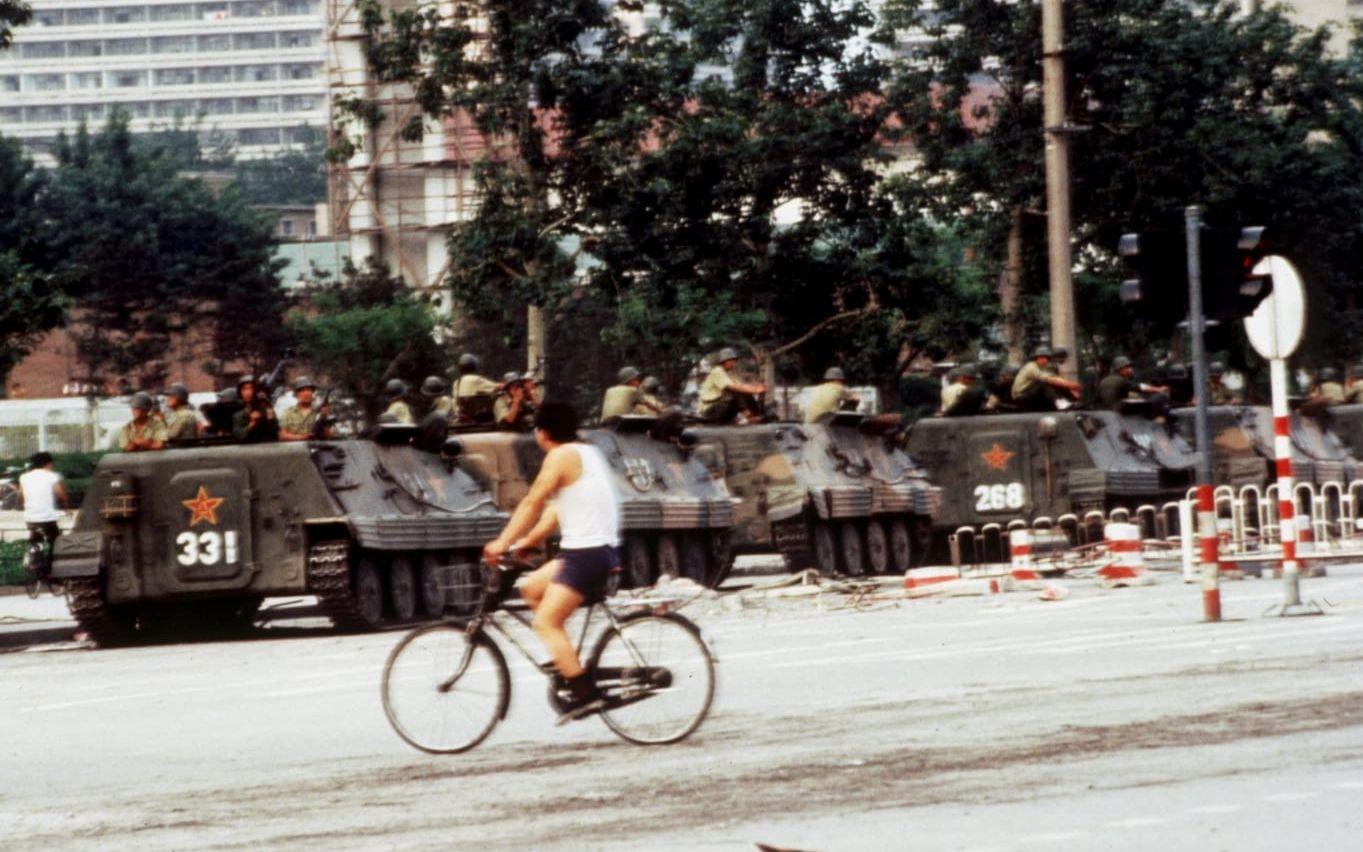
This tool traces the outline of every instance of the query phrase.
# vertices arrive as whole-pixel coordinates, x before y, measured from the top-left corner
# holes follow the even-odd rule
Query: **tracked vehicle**
[[[945,490],[934,536],[934,556],[945,558],[946,536],[960,528],[1073,514],[1081,516],[1095,510],[1105,513],[1121,505],[1133,510],[1142,504],[1158,505],[1182,498],[1195,479],[1196,455],[1185,439],[1149,417],[1142,406],[1132,405],[1125,414],[1109,411],[1065,411],[923,419],[909,428],[907,450]]]
[[[71,532],[57,540],[52,573],[66,582],[73,616],[98,644],[115,644],[153,635],[173,624],[179,633],[207,630],[249,621],[265,596],[313,594],[336,627],[361,630],[441,614],[460,594],[477,595],[477,563],[483,543],[495,537],[506,520],[484,488],[452,460],[413,447],[415,428],[385,426],[374,441],[321,441],[243,445],[207,445],[166,451],[107,455],[99,463]]]
[[[682,576],[713,587],[722,582],[732,565],[730,531],[734,521],[733,503],[723,481],[692,457],[690,434],[652,417],[627,416],[607,425],[581,431],[582,438],[602,451],[614,476],[613,483],[621,505],[622,583],[623,587],[649,587],[661,576]],[[494,496],[498,507],[512,512],[539,471],[543,455],[532,435],[510,431],[456,430],[452,439],[460,444],[460,460]]]
[[[1213,452],[1216,483],[1235,486],[1253,485],[1261,487],[1276,480],[1274,437],[1274,423],[1271,409],[1265,406],[1214,406],[1209,408],[1208,423]],[[1289,420],[1294,478],[1301,482],[1320,484],[1330,482],[1347,483],[1359,478],[1363,468],[1340,436],[1347,436],[1350,422],[1363,423],[1363,406],[1337,406],[1318,416],[1292,415]],[[1193,409],[1180,409],[1175,412],[1181,433],[1189,440],[1193,440]]]
[[[902,572],[920,560],[942,493],[895,444],[896,428],[855,413],[840,413],[819,424],[778,423],[736,426],[700,426],[693,428],[699,442],[696,454],[717,477],[723,476],[731,492],[739,501],[733,541],[735,552],[779,552],[793,570],[814,567],[827,575]]]

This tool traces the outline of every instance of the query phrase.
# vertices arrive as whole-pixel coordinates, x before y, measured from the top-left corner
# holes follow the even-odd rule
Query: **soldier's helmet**
[[[1048,358],[1053,358],[1053,352],[1048,346],[1038,346],[1033,350],[1032,357],[1034,359],[1045,357]]]
[[[825,381],[845,381],[845,375],[843,369],[836,367],[830,367],[825,371],[824,378]]]
[[[625,366],[618,371],[617,375],[617,379],[620,384],[625,384],[636,379],[640,378],[640,371],[632,366]]]
[[[397,398],[406,395],[408,389],[406,383],[399,379],[391,379],[386,384],[384,390],[385,394],[390,398]]]
[[[305,389],[311,389],[315,390],[317,386],[316,382],[307,376],[301,376],[292,383],[292,390],[296,393]]]
[[[1332,367],[1324,367],[1319,372],[1319,377],[1321,381],[1337,381],[1339,377],[1338,371]]]
[[[1058,362],[1063,362],[1067,360],[1069,356],[1069,351],[1066,347],[1060,346],[1062,347],[1055,347],[1052,351],[1052,358]]]
[[[647,392],[653,393],[658,391],[661,386],[659,379],[654,376],[646,376],[641,383],[641,389]]]
[[[1181,381],[1186,380],[1189,375],[1188,368],[1182,364],[1174,364],[1169,371],[1169,375],[1172,380]]]
[[[728,361],[738,359],[738,354],[732,347],[724,347],[717,353],[717,362],[721,364]]]
[[[1113,369],[1115,371],[1131,367],[1132,365],[1131,359],[1127,356],[1121,355],[1113,359]]]
[[[180,383],[174,383],[167,387],[165,394],[167,397],[176,398],[182,401],[187,401],[189,396],[188,390],[184,384]]]
[[[217,392],[217,401],[221,403],[233,403],[239,401],[239,395],[236,388],[225,388]]]
[[[521,380],[521,374],[515,371],[507,371],[502,378],[502,383],[508,385],[517,382]]]
[[[1226,367],[1224,363],[1219,361],[1212,361],[1209,366],[1209,374],[1214,377],[1222,375],[1225,373]]]
[[[457,363],[460,370],[466,372],[478,371],[479,366],[479,361],[477,357],[470,353],[464,353],[459,356]]]
[[[130,408],[150,411],[154,406],[151,396],[145,392],[138,392],[133,395],[130,400]]]
[[[248,384],[255,384],[256,380],[254,376],[248,374],[240,377],[236,383],[236,389],[239,391],[242,386]]]
[[[438,376],[432,375],[425,378],[421,386],[421,393],[425,396],[438,396],[442,394],[446,391],[446,385],[443,379]]]

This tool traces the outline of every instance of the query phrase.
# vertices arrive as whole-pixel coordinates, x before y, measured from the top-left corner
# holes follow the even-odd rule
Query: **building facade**
[[[16,30],[13,47],[0,53],[0,134],[19,139],[41,160],[62,130],[71,135],[83,120],[97,129],[117,104],[131,115],[133,130],[140,132],[184,122],[235,144],[239,157],[261,156],[302,142],[304,125],[323,130],[328,122],[323,0],[218,0],[214,2],[151,0],[123,5],[101,0],[31,0],[33,22]]]

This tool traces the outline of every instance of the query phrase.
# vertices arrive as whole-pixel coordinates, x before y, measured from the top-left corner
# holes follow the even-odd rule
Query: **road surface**
[[[1103,591],[1088,581],[1068,581],[1069,599],[1044,603],[1031,593],[937,600],[881,601],[859,610],[840,596],[703,603],[694,612],[719,656],[720,689],[713,715],[690,741],[652,750],[619,742],[595,719],[555,729],[539,675],[515,665],[510,716],[485,744],[465,756],[431,757],[411,750],[388,729],[377,695],[381,666],[398,633],[341,636],[318,630],[276,630],[256,640],[98,651],[34,651],[0,655],[0,847],[8,849],[326,849],[573,848],[752,849],[755,842],[800,849],[1225,849],[1340,848],[1355,845],[1363,826],[1363,568],[1345,568],[1302,585],[1328,612],[1319,618],[1274,619],[1260,614],[1280,596],[1277,582],[1250,580],[1225,587],[1226,623],[1200,623],[1201,591],[1167,576],[1155,587]]]

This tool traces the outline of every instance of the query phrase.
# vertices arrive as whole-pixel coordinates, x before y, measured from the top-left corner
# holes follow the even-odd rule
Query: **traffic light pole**
[[[1072,355],[1060,368],[1065,379],[1077,380],[1079,359],[1076,344],[1076,316],[1072,274],[1069,158],[1069,134],[1075,129],[1067,125],[1065,102],[1063,0],[1042,0],[1043,106],[1045,133],[1045,160],[1051,337],[1051,346],[1067,348]]]
[[[1198,454],[1197,469],[1197,519],[1205,620],[1211,622],[1221,621],[1218,542],[1216,523],[1211,450],[1208,421],[1208,367],[1204,341],[1205,324],[1202,295],[1201,254],[1202,207],[1192,204],[1185,209],[1186,245],[1189,291],[1189,328],[1191,340],[1195,394],[1195,437]]]

